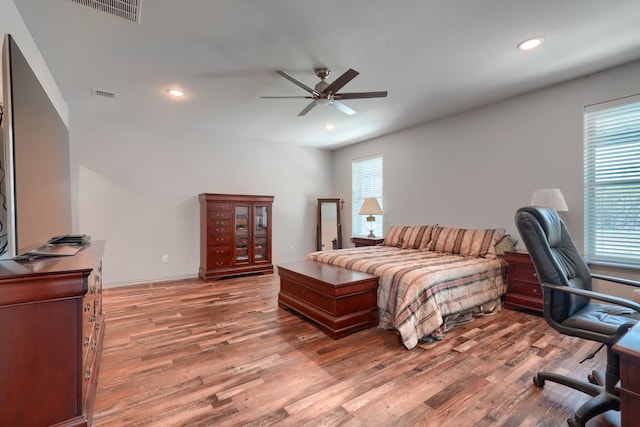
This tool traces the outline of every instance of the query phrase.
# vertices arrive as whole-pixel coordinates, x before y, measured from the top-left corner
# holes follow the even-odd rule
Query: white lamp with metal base
[[[360,215],[368,215],[366,220],[369,225],[368,227],[370,232],[367,237],[371,238],[375,237],[374,233],[375,225],[375,217],[372,215],[382,215],[383,213],[381,208],[376,198],[365,198],[359,212]]]
[[[539,189],[535,190],[532,196],[532,206],[541,206],[550,208],[555,210],[559,212],[564,212],[568,211],[568,208],[562,193],[560,189]]]

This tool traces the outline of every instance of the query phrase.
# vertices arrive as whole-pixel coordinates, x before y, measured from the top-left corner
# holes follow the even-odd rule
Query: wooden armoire
[[[199,277],[205,280],[255,273],[273,273],[272,254],[272,207],[274,196],[203,193],[199,195],[200,207],[200,260]]]

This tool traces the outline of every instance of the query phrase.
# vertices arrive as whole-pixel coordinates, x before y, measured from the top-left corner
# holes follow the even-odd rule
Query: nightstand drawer
[[[522,296],[529,297],[536,299],[541,299],[543,298],[541,286],[539,283],[523,282],[524,281],[515,280],[509,284],[509,291]]]
[[[508,263],[507,274],[508,278],[507,285],[507,292],[505,296],[505,307],[511,309],[525,308],[530,310],[543,311],[543,297],[542,288],[538,279],[533,262],[526,251],[516,250],[505,252],[505,259]]]
[[[533,283],[540,287],[538,278],[534,268],[530,266],[523,266],[515,264],[516,265],[509,265],[509,275],[512,280],[517,281],[521,281]]]

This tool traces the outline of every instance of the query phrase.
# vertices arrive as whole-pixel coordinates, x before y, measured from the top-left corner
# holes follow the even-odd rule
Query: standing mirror
[[[341,219],[340,218],[341,203],[341,199],[318,199],[317,247],[317,251],[335,249],[342,249]]]

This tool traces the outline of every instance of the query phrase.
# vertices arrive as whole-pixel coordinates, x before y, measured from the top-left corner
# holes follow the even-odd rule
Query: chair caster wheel
[[[589,374],[587,378],[589,383],[596,385],[598,385],[598,383],[595,378],[592,374]]]
[[[533,382],[536,386],[541,388],[544,387],[545,383],[544,379],[539,378],[539,376],[537,375],[533,377]]]

